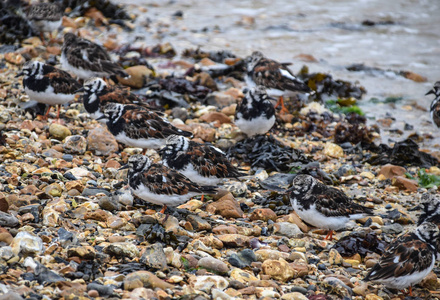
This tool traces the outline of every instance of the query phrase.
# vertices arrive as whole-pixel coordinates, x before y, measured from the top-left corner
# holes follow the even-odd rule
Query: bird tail
[[[200,189],[204,194],[216,194],[218,191],[218,187],[214,186],[201,186]]]

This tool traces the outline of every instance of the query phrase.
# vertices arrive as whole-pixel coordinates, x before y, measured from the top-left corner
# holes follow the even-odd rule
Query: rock
[[[219,300],[231,300],[236,299],[226,293],[218,289],[213,288],[211,291],[212,299]]]
[[[198,266],[199,268],[203,268],[209,271],[210,272],[217,274],[224,274],[228,272],[229,270],[228,266],[222,261],[212,257],[202,257],[198,262]]]
[[[418,183],[414,180],[409,179],[402,176],[397,176],[392,179],[392,185],[397,187],[401,190],[406,190],[411,192],[415,192],[417,191]]]
[[[205,124],[197,124],[197,126],[193,127],[192,126],[193,130],[194,138],[199,138],[204,141],[207,142],[212,142],[216,139],[215,138],[217,132],[216,129],[208,127],[204,127],[200,125],[207,125]]]
[[[65,153],[74,154],[79,154],[81,155],[85,153],[87,148],[87,139],[80,135],[72,135],[74,136],[69,136],[65,138],[65,143],[64,141],[63,148]]]
[[[281,259],[279,260],[267,260],[263,262],[262,267],[263,273],[270,276],[272,278],[276,280],[278,280],[282,282],[286,282],[291,279],[295,276],[295,272],[285,260]]]
[[[13,240],[13,236],[9,233],[9,231],[4,228],[0,227],[0,242],[2,242],[8,245],[10,245],[11,244]]]
[[[218,289],[222,291],[226,289],[228,286],[228,281],[224,278],[221,276],[213,275],[211,276],[194,276],[190,277],[189,281],[192,287],[196,290],[202,291],[206,293],[209,293],[213,288]]]
[[[409,71],[400,71],[401,75],[408,79],[409,79],[416,82],[426,82],[427,80],[427,78],[419,74]]]
[[[238,232],[237,228],[233,226],[223,225],[219,225],[213,228],[212,231],[213,233],[218,235],[221,234],[237,234]]]
[[[108,285],[104,285],[94,282],[87,284],[87,291],[89,291],[94,290],[98,292],[100,296],[111,296],[113,293],[114,288],[112,286]]]
[[[261,220],[266,222],[269,220],[276,221],[277,216],[275,212],[272,209],[268,208],[258,208],[253,211],[249,218],[253,221],[257,220]]]
[[[230,247],[248,247],[250,238],[249,237],[238,234],[224,234],[222,235],[218,235],[217,238],[221,240],[225,246]]]
[[[114,256],[118,258],[127,257],[133,258],[138,257],[139,253],[139,252],[135,245],[130,243],[123,242],[121,243],[114,243],[107,246],[103,249],[103,252],[112,256]],[[165,259],[165,263],[166,265],[166,261]]]
[[[265,262],[264,261],[269,259],[276,260],[281,259],[279,258],[285,259],[289,258],[290,254],[285,252],[277,251],[279,250],[269,249],[260,249],[255,252],[257,260],[261,262]]]
[[[53,197],[60,197],[62,193],[63,189],[62,188],[59,184],[55,183],[53,183],[45,188],[44,191],[47,194],[52,196]]]
[[[226,115],[220,112],[210,112],[200,117],[200,120],[209,123],[216,122],[216,121],[220,124],[222,124],[227,123],[227,124],[231,123],[231,119]]]
[[[124,290],[128,290],[130,291],[142,287],[156,289],[154,288],[159,288],[164,290],[167,289],[172,289],[174,286],[160,279],[152,273],[147,271],[137,271],[127,275],[123,282]]]
[[[303,222],[295,212],[293,212],[288,215],[282,217],[278,219],[277,218],[277,222],[288,222],[297,225],[302,232],[306,233],[309,231],[309,227]]]
[[[15,255],[20,255],[18,254],[27,255],[40,255],[43,251],[43,242],[41,238],[29,232],[21,231],[14,238],[11,244],[11,248]]]
[[[439,282],[436,274],[432,271],[421,281],[420,286],[421,286],[429,290],[438,290],[440,287],[440,282]]]
[[[209,94],[206,99],[206,103],[209,105],[213,105],[220,108],[226,107],[236,103],[236,99],[232,96],[224,93],[222,92],[214,92],[210,94]]]
[[[291,293],[287,293],[282,296],[281,295],[281,300],[308,300],[308,298],[306,296],[299,292],[293,292]]]
[[[343,261],[343,259],[341,255],[339,254],[337,250],[333,249],[331,249],[329,253],[329,263],[332,265],[341,265]]]
[[[144,252],[141,258],[140,257],[140,262],[144,263],[145,264],[149,267],[154,269],[163,270],[167,269],[167,258],[163,249],[162,245],[160,243],[156,243],[154,244],[146,247]]]
[[[95,155],[99,155],[106,156],[117,151],[118,151],[118,144],[115,138],[107,129],[102,126],[98,124],[93,129],[89,131],[87,138],[88,151],[94,151]]]
[[[76,256],[85,259],[93,259],[96,257],[96,253],[94,248],[90,246],[80,246],[78,247],[73,247],[68,249],[67,252],[67,257],[72,257]]]
[[[231,265],[242,269],[250,266],[252,262],[256,262],[257,260],[256,254],[250,249],[244,249],[238,253],[234,253],[229,256],[228,261]]]
[[[14,216],[5,212],[1,211],[0,212],[0,226],[3,227],[17,227],[19,224],[19,220]]]
[[[118,199],[116,199],[113,197],[104,196],[100,198],[98,203],[101,208],[106,210],[109,211],[116,211],[120,209],[120,205],[118,201]]]
[[[198,231],[202,231],[205,230],[210,231],[211,229],[211,224],[199,216],[197,215],[188,215],[187,219],[191,224],[194,230]]]
[[[25,64],[26,60],[21,54],[13,52],[9,52],[4,54],[4,59],[8,62],[12,64],[19,65]]]
[[[344,152],[342,148],[338,145],[330,142],[327,142],[324,149],[324,154],[331,157],[336,158],[340,158],[344,156]]]
[[[258,280],[255,276],[251,274],[247,271],[242,270],[237,268],[236,268],[231,271],[230,278],[234,280],[238,281],[245,284]]]
[[[65,126],[59,124],[53,123],[52,123],[49,128],[49,132],[52,137],[61,141],[65,139],[66,137],[71,135],[71,131]]]
[[[358,285],[357,285],[353,288],[353,292],[357,295],[365,297],[368,289],[368,283],[364,282],[362,282]]]
[[[22,298],[18,293],[11,291],[9,291],[1,295],[0,296],[0,300],[24,300],[23,296]]]
[[[231,193],[227,194],[216,201],[207,205],[206,210],[208,213],[215,214],[219,214],[225,218],[240,218],[243,216],[243,212],[241,209],[239,204],[235,199]]]
[[[368,294],[365,296],[365,300],[383,300],[383,298],[375,294]]]
[[[280,222],[282,223],[277,223],[273,224],[273,233],[277,235],[280,235],[285,236],[290,238],[295,237],[303,233],[301,231],[299,228],[296,224],[294,224],[286,222]]]
[[[124,70],[126,73],[130,75],[130,78],[123,78],[119,76],[117,76],[118,81],[122,84],[133,88],[139,89],[143,87],[145,85],[147,78],[153,75],[153,72],[148,67],[141,65],[136,66],[130,67]]]

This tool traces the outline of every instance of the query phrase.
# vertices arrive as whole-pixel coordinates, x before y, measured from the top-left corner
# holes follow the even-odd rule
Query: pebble
[[[202,291],[206,293],[208,293],[213,289],[217,289],[222,291],[226,289],[227,288],[229,284],[227,280],[224,277],[216,275],[207,275],[203,276],[194,276],[190,277],[190,283],[192,287],[196,290]]]
[[[65,153],[72,154],[77,154],[81,155],[85,153],[87,148],[87,142],[86,138],[80,135],[73,135],[66,137],[64,140],[63,149]]]
[[[218,200],[212,203],[207,205],[206,210],[208,213],[215,214],[219,214],[222,216],[226,218],[240,218],[243,216],[243,212],[240,207],[239,203],[235,200],[234,196],[230,193],[229,193],[222,197]]]
[[[117,151],[118,151],[118,144],[114,136],[107,129],[100,125],[96,125],[92,130],[90,130],[87,136],[87,140],[88,150],[93,152],[97,155],[107,156]]]
[[[19,224],[19,220],[14,216],[5,212],[1,211],[0,212],[0,226],[5,227],[17,227]]]
[[[295,276],[295,272],[291,267],[286,261],[282,259],[278,260],[273,260],[269,259],[265,261],[264,261],[262,265],[262,269],[264,274],[268,275],[272,278],[276,280],[278,280],[282,282],[286,282],[291,279]]]
[[[229,270],[228,266],[222,261],[218,259],[211,257],[202,257],[198,262],[198,266],[199,268],[203,268],[215,274],[224,274],[228,272]]]
[[[103,250],[103,252],[110,255],[110,256],[114,256],[118,258],[127,257],[133,258],[138,257],[139,253],[139,252],[135,245],[128,243],[123,242],[121,243],[114,243],[105,247]]]
[[[160,270],[165,270],[168,268],[167,265],[167,258],[163,249],[162,245],[160,243],[156,243],[154,244],[146,247],[144,252],[141,258],[140,257],[140,262],[141,262],[147,265],[147,267]]]
[[[40,255],[43,251],[43,242],[41,238],[29,232],[21,231],[14,238],[11,244],[12,251],[17,255],[22,254],[20,255],[29,256],[27,255],[33,256]]]
[[[250,249],[245,249],[237,253],[232,253],[228,259],[228,261],[232,266],[243,269],[243,268],[248,267],[250,266],[252,262],[256,262],[257,261],[257,257],[255,253]]]
[[[52,123],[49,128],[49,132],[52,137],[58,140],[63,141],[64,139],[72,134],[71,132],[66,126],[54,123]]]
[[[287,236],[285,237],[291,238],[296,237],[302,233],[298,226],[295,224],[290,223],[286,222],[280,222],[282,223],[277,223],[273,224],[273,233],[276,235]]]

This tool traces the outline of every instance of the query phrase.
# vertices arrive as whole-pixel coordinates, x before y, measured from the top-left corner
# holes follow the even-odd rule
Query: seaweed
[[[263,168],[267,170],[275,170],[279,172],[287,172],[294,166],[301,166],[309,163],[312,161],[300,150],[294,149],[283,144],[271,136],[261,135],[246,139],[237,143],[227,151],[228,156],[233,156],[240,160],[242,160],[247,163],[250,163],[253,168]]]
[[[429,174],[425,171],[427,170],[423,168],[417,171],[418,178],[412,176],[408,173],[405,173],[406,177],[410,178],[410,179],[418,181],[418,185],[421,187],[429,189],[434,187],[435,185],[436,187],[440,186],[440,176],[438,176],[433,174]]]
[[[63,0],[62,3],[64,10],[69,7],[73,10],[68,14],[72,17],[82,16],[91,8],[95,8],[103,13],[106,18],[114,20],[115,19],[120,19],[129,20],[131,19],[129,15],[121,5],[115,4],[108,0]]]
[[[382,255],[386,247],[386,243],[378,239],[377,235],[373,232],[368,233],[361,231],[359,232],[353,232],[349,235],[342,238],[338,241],[335,244],[332,248],[337,250],[343,257],[349,257],[358,254],[364,257],[369,253],[373,252]]]
[[[38,34],[32,28],[27,20],[20,14],[19,9],[21,2],[19,1],[0,1],[0,44],[13,44],[29,37]]]
[[[426,168],[430,168],[432,166],[438,166],[440,161],[436,158],[427,153],[420,151],[418,146],[416,142],[410,139],[405,140],[400,142],[396,142],[392,148],[387,145],[383,144],[376,146],[372,143],[367,149],[371,151],[377,153],[366,160],[362,162],[364,163],[366,162],[372,165],[381,165],[390,164],[402,166],[414,166]]]
[[[225,59],[232,58],[236,58],[236,55],[231,52],[227,50],[212,51],[206,52],[202,50],[199,48],[195,49],[186,49],[182,52],[182,56],[185,57],[190,57],[197,61],[199,61],[203,59],[204,58],[208,58],[213,61],[219,63],[224,63]]]

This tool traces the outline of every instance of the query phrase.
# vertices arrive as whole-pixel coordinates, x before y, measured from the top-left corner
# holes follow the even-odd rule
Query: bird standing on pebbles
[[[64,36],[64,41],[60,60],[63,68],[73,73],[78,77],[84,80],[93,77],[104,77],[114,75],[118,75],[125,78],[130,76],[123,70],[123,68],[112,61],[109,55],[103,47],[86,39],[77,37],[74,33],[66,33]]]
[[[85,81],[83,87],[78,92],[84,91],[83,97],[82,97],[85,110],[89,113],[92,118],[97,119],[103,117],[102,108],[108,103],[131,104],[139,105],[148,109],[152,109],[147,105],[142,103],[142,99],[138,96],[130,92],[130,91],[119,86],[111,85],[107,84],[103,79],[95,77]],[[105,119],[100,119],[101,122],[105,122]]]
[[[425,94],[425,95],[434,94],[435,96],[434,100],[431,102],[430,109],[431,118],[434,124],[439,128],[440,128],[440,81],[438,81],[434,84],[433,89],[432,89]]]
[[[330,230],[325,239],[332,240],[333,230],[338,230],[344,228],[349,221],[362,218],[373,214],[371,209],[355,203],[342,191],[333,187],[329,187],[323,184],[310,175],[305,175],[301,174],[296,176],[293,181],[293,185],[290,191],[290,201],[295,211],[303,221],[316,227]]]
[[[423,212],[420,216],[417,224],[420,225],[425,222],[430,222],[436,225],[440,228],[440,199],[434,195],[426,193],[421,196],[421,204],[423,208]],[[440,239],[437,239],[436,243],[436,247],[438,252],[437,255],[437,259],[440,259]]]
[[[435,264],[436,254],[436,242],[440,236],[439,228],[434,223],[425,222],[418,226],[415,231],[404,234],[393,240],[379,260],[379,261],[370,271],[364,279],[364,281],[374,281],[385,285],[390,288],[401,290],[409,287],[409,292],[412,297],[412,285],[419,283],[431,272]]]
[[[237,106],[235,114],[235,123],[239,128],[243,132],[250,137],[256,135],[265,134],[272,128],[275,122],[275,109],[270,101],[265,89],[263,86],[257,86],[248,91],[243,99]]]
[[[103,116],[99,119],[105,119],[108,129],[115,137],[117,141],[132,147],[147,149],[158,149],[165,145],[167,136],[175,135],[192,136],[191,132],[184,131],[175,127],[167,120],[159,114],[136,105],[126,105],[114,103],[108,103],[103,108]]]
[[[257,85],[261,85],[265,87],[269,95],[281,97],[275,107],[281,105],[282,109],[282,112],[287,113],[288,111],[284,105],[283,96],[285,92],[300,92],[309,93],[313,91],[303,82],[294,76],[287,67],[287,64],[283,64],[267,58],[259,51],[254,51],[251,56],[247,57],[245,61],[247,66],[246,83],[249,87],[253,87]]]
[[[46,120],[50,110],[50,106],[54,105],[58,105],[57,119],[59,119],[60,111],[60,105],[67,103],[74,100],[77,91],[81,86],[77,81],[64,71],[38,61],[29,61],[24,66],[21,72],[20,72],[15,76],[18,77],[24,75],[23,80],[23,86],[26,93],[30,98],[31,100],[50,105],[44,117]]]
[[[247,175],[240,172],[237,168],[233,166],[224,153],[219,149],[211,145],[198,143],[190,140],[183,136],[172,135],[168,137],[166,146],[159,151],[162,158],[162,163],[166,166],[172,168],[186,176],[191,180],[199,184],[208,185],[216,185],[224,178],[235,178]]]
[[[132,155],[128,161],[128,183],[134,194],[138,197],[146,201],[159,205],[163,205],[161,212],[163,214],[168,206],[174,207],[182,204],[186,202],[191,198],[197,195],[208,194],[216,194],[216,187],[212,186],[202,186],[193,182],[185,176],[173,169],[167,167],[161,164],[153,163],[148,157],[141,155]]]
[[[63,11],[60,3],[38,3],[32,5],[29,7],[26,15],[27,19],[31,22],[32,26],[38,30],[40,34],[41,41],[44,43],[44,33],[47,32],[51,34],[60,27],[62,23]]]

